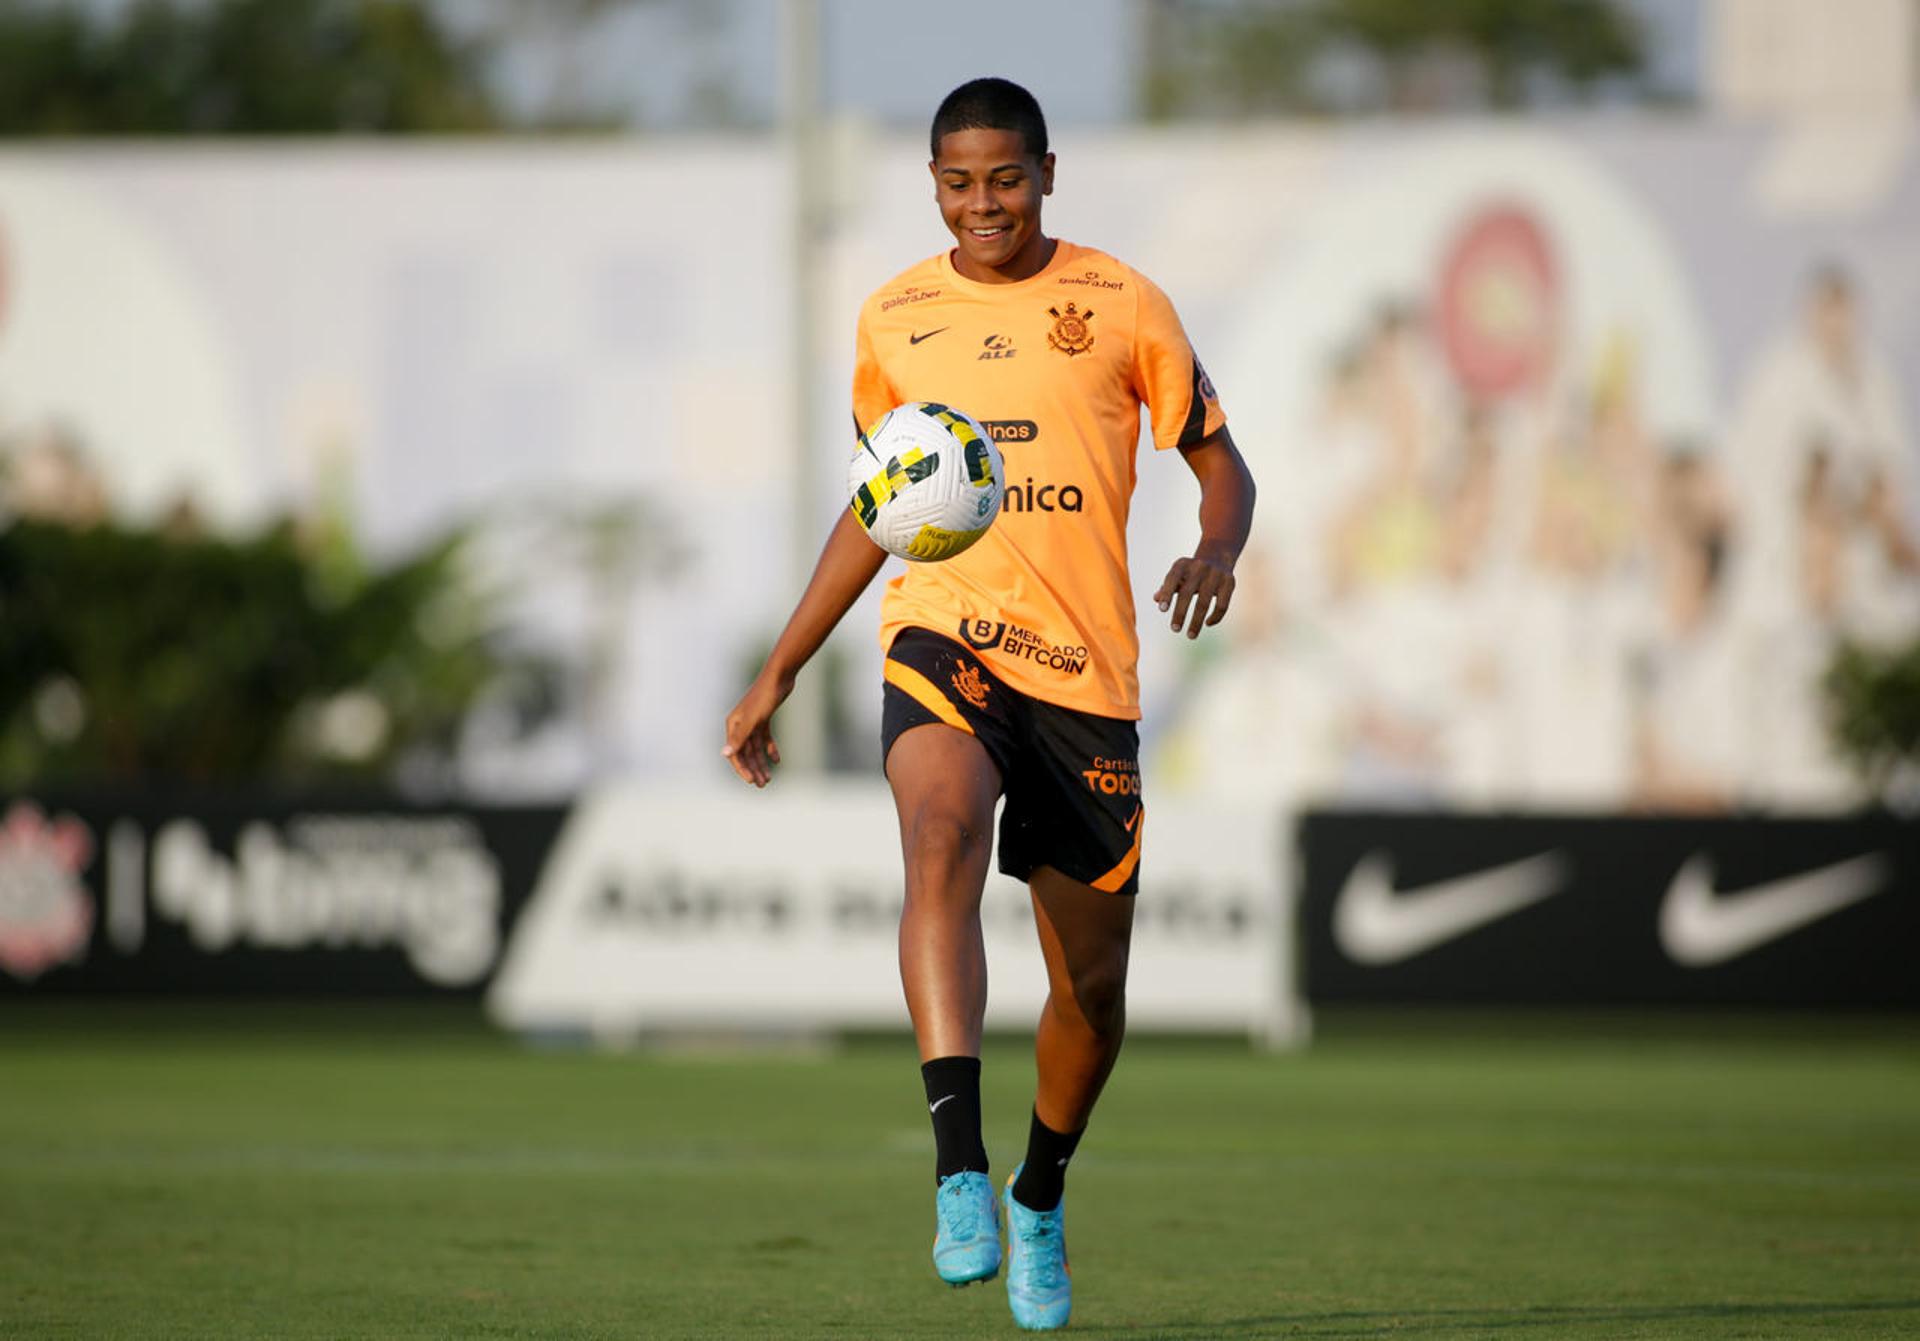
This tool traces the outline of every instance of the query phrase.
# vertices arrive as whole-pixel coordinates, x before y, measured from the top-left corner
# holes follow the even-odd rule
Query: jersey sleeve
[[[1135,329],[1132,374],[1134,391],[1149,410],[1154,446],[1161,450],[1195,445],[1224,426],[1226,419],[1211,382],[1193,351],[1170,300],[1158,287],[1136,273],[1138,304]]]
[[[888,380],[875,353],[869,325],[870,308],[863,308],[857,325],[855,362],[852,386],[852,410],[856,435],[870,427],[887,411],[901,403],[901,399]]]

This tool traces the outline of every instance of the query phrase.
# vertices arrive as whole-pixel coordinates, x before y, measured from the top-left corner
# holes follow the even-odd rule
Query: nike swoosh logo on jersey
[[[930,1104],[929,1109],[930,1113],[936,1112],[938,1107],[957,1096],[951,1095],[946,1095]]]
[[[1136,810],[1125,824],[1125,830],[1130,833],[1132,831],[1144,812],[1144,806],[1136,806]]]
[[[925,333],[910,333],[910,345],[917,345],[923,341],[950,329],[950,327],[941,327]]]
[[[1552,852],[1476,872],[1407,889],[1394,888],[1391,857],[1382,851],[1364,856],[1350,873],[1336,898],[1332,921],[1334,940],[1348,958],[1360,964],[1383,965],[1408,959],[1559,892],[1571,871],[1562,853]]]
[[[1685,967],[1707,967],[1740,957],[1801,927],[1881,892],[1890,885],[1891,863],[1883,854],[1868,854],[1797,875],[1732,890],[1716,890],[1711,857],[1698,853],[1681,867],[1669,887],[1658,914],[1661,945],[1672,960]]]

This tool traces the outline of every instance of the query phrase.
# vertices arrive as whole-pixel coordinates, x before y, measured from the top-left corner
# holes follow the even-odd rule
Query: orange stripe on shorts
[[[975,734],[971,726],[930,680],[915,669],[895,660],[889,659],[884,662],[884,679],[902,690],[945,723],[969,734]]]
[[[1144,831],[1144,805],[1137,807],[1131,827],[1133,831],[1133,841],[1128,851],[1112,869],[1091,883],[1093,888],[1105,892],[1116,892],[1123,886],[1138,864]]]

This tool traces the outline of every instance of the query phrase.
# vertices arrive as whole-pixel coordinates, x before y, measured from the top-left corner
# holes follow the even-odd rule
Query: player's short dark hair
[[[942,101],[932,121],[930,140],[931,155],[937,159],[941,138],[950,133],[973,129],[1012,131],[1021,135],[1028,153],[1036,160],[1048,153],[1048,133],[1039,103],[1027,89],[1004,78],[986,77],[969,81],[952,90]]]

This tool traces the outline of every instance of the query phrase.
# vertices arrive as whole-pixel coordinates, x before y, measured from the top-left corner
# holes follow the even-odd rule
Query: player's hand
[[[792,691],[793,680],[773,677],[763,670],[726,718],[726,742],[722,754],[741,778],[757,787],[764,787],[771,778],[772,767],[780,762],[779,750],[771,735],[770,724],[774,712]]]
[[[1162,612],[1172,611],[1171,628],[1178,633],[1185,624],[1188,639],[1198,638],[1201,628],[1218,624],[1226,615],[1235,584],[1230,564],[1197,556],[1175,560],[1154,599]]]

